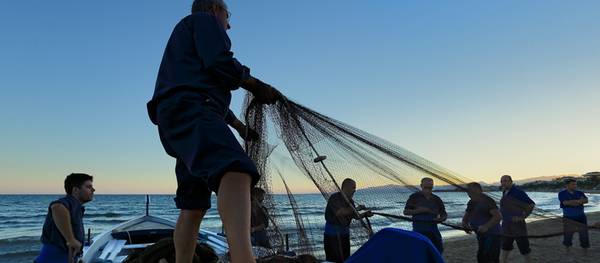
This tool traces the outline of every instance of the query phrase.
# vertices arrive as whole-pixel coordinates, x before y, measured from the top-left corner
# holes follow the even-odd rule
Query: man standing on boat
[[[468,234],[474,230],[477,235],[478,244],[477,259],[477,263],[495,263],[499,262],[501,242],[500,233],[501,232],[500,223],[502,217],[494,200],[483,193],[481,185],[475,182],[467,184],[467,192],[470,198],[465,214],[462,220],[463,227]]]
[[[93,177],[87,174],[79,173],[72,173],[65,178],[64,185],[66,196],[50,203],[43,227],[41,239],[42,247],[39,255],[35,260],[36,263],[59,263],[74,262],[74,259],[69,260],[69,256],[76,257],[81,251],[84,240],[84,229],[83,222],[84,208],[82,205],[92,200],[95,190],[93,187]]]
[[[177,208],[181,209],[174,234],[177,263],[188,263],[192,260],[201,221],[207,209],[211,207],[211,190],[217,193],[218,209],[226,232],[232,262],[254,262],[250,239],[250,188],[258,182],[260,177],[253,162],[246,154],[227,125],[233,127],[244,140],[252,134],[235,116],[229,109],[231,91],[241,87],[251,92],[258,103],[274,103],[282,96],[277,90],[250,75],[250,70],[235,59],[231,50],[231,43],[226,31],[230,28],[228,8],[222,0],[195,0],[192,5],[191,14],[181,20],[175,27],[167,44],[159,70],[153,98],[148,104],[148,112],[153,123],[158,125],[158,132],[165,152],[176,159],[176,172],[178,187],[175,200]]]
[[[426,178],[422,178],[420,186],[422,190],[418,192],[411,194],[406,202],[405,208],[403,213],[408,216],[412,216],[413,220],[413,231],[417,232],[427,237],[431,241],[441,254],[443,251],[443,244],[441,235],[439,230],[437,224],[446,220],[447,215],[443,201],[436,195],[432,193],[434,182],[432,178],[424,177]]]
[[[508,257],[513,248],[513,243],[516,241],[519,251],[524,257],[526,262],[532,262],[530,253],[531,251],[528,238],[527,237],[527,231],[525,219],[529,216],[535,207],[535,203],[525,192],[514,185],[511,176],[507,175],[503,175],[500,180],[503,194],[500,204],[500,209],[502,216],[502,253],[501,262],[505,263],[508,262]]]
[[[589,236],[587,224],[587,218],[584,211],[584,204],[588,203],[588,199],[584,193],[577,190],[577,180],[570,178],[565,180],[566,189],[559,192],[558,196],[563,213],[563,217],[564,235],[563,244],[566,248],[567,252],[570,252],[574,232],[579,232],[579,244],[584,250],[584,255],[590,246]]]
[[[363,213],[357,212],[366,209],[363,205],[354,206],[353,196],[356,190],[356,182],[349,178],[347,178],[342,182],[341,191],[331,195],[328,200],[325,212],[325,217],[326,223],[324,233],[324,246],[327,261],[334,262],[343,262],[350,257],[350,231],[349,227],[351,220],[374,216],[370,209]]]

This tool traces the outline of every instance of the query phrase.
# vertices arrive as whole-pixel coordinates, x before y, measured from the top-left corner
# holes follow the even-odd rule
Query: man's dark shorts
[[[160,101],[157,110],[157,120],[160,139],[165,150],[169,155],[177,159],[176,171],[178,186],[175,202],[178,209],[210,209],[211,190],[217,193],[222,176],[227,172],[238,172],[250,174],[252,178],[252,185],[256,184],[260,178],[254,162],[249,158],[224,120],[226,109],[221,109],[204,93],[180,92]]]
[[[513,250],[513,244],[515,240],[520,251],[519,252],[523,255],[528,255],[531,251],[529,241],[527,237],[527,230],[525,221],[519,222],[502,222],[502,235],[503,233],[502,242],[502,250],[509,251]]]

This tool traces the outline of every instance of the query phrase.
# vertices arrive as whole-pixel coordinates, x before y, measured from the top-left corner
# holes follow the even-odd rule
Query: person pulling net
[[[334,194],[343,190],[338,183],[346,177],[362,184],[364,188],[358,190],[353,198],[371,209],[375,215],[415,222],[432,222],[428,219],[403,217],[399,209],[387,204],[404,204],[409,194],[421,191],[417,186],[421,178],[429,177],[448,192],[464,196],[468,191],[467,183],[475,181],[459,175],[405,149],[390,142],[310,109],[285,97],[271,105],[262,105],[254,102],[252,95],[247,94],[242,114],[249,129],[256,131],[259,136],[258,140],[246,141],[245,149],[263,176],[258,184],[271,190],[272,167],[276,161],[272,158],[273,145],[283,145],[276,148],[280,156],[286,156],[294,163],[286,168],[290,174],[300,174],[306,180],[315,186],[326,201]],[[360,246],[374,233],[384,228],[386,223],[380,220],[373,224],[364,220],[357,220],[350,224],[351,246]],[[535,207],[526,213],[532,218],[559,219],[560,215]],[[470,230],[469,226],[465,227],[459,219],[439,220],[433,223],[460,230]],[[542,232],[530,232],[523,236],[532,238],[552,236],[565,231]],[[502,199],[502,192],[485,192],[484,195],[489,197],[496,203]],[[322,231],[314,224],[297,230],[301,232]],[[276,211],[275,204],[266,204],[267,210]],[[497,235],[520,237],[514,234],[497,233]],[[294,216],[302,217],[301,213],[294,212]],[[315,240],[316,235],[309,235]]]

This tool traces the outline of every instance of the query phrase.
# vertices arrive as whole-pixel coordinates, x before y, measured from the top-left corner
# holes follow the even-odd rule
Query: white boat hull
[[[142,249],[153,243],[142,243],[136,242],[127,234],[141,231],[145,231],[150,235],[158,233],[168,233],[175,228],[175,222],[152,216],[147,215],[138,217],[118,225],[112,229],[101,234],[93,238],[91,245],[83,247],[83,255],[80,261],[85,263],[102,262],[113,262],[118,263],[123,262],[132,251]],[[226,238],[213,232],[207,231],[201,229],[198,238],[198,242],[203,243],[212,248],[219,258],[223,258],[227,254],[228,248]]]

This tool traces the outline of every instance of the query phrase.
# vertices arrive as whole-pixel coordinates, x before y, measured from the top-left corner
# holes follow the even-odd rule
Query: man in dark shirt
[[[356,190],[356,182],[348,178],[342,182],[341,191],[331,195],[328,200],[325,212],[325,217],[326,223],[324,233],[324,246],[327,261],[334,262],[344,262],[350,255],[350,231],[349,226],[352,220],[366,217],[370,217],[374,214],[369,210],[361,214],[357,211],[366,210],[364,205],[354,206],[353,196]]]
[[[513,243],[516,242],[520,252],[524,257],[526,262],[532,262],[530,254],[531,250],[529,245],[529,241],[527,237],[527,231],[525,219],[529,216],[535,207],[535,203],[525,192],[514,185],[511,176],[507,175],[501,176],[501,186],[503,190],[503,195],[500,204],[500,209],[502,216],[502,262],[505,263],[508,261],[508,257],[513,248]]]
[[[221,0],[195,0],[192,5],[192,14],[182,19],[175,27],[167,44],[159,70],[153,98],[148,104],[148,113],[152,122],[158,126],[159,137],[166,152],[176,159],[176,173],[178,186],[175,201],[177,207],[181,210],[174,233],[174,238],[177,263],[188,263],[192,261],[199,227],[206,210],[210,208],[211,192],[218,192],[218,208],[227,236],[232,262],[253,262],[250,238],[250,188],[258,182],[260,176],[253,162],[246,154],[228,126],[232,126],[244,140],[256,136],[228,110],[232,91],[241,87],[251,92],[258,103],[274,103],[282,96],[277,90],[250,75],[249,68],[241,64],[232,56],[230,39],[225,31],[230,28],[228,6]]]
[[[411,194],[406,202],[404,211],[404,215],[411,215],[414,220],[412,224],[413,226],[413,231],[417,232],[429,238],[440,253],[443,253],[443,244],[441,235],[438,228],[437,224],[446,220],[447,216],[443,202],[438,196],[432,193],[434,182],[432,178],[426,178],[421,179],[421,191]]]
[[[251,210],[251,236],[253,241],[253,245],[262,247],[271,248],[271,245],[266,230],[269,225],[269,220],[268,215],[266,209],[262,204],[264,200],[265,190],[256,187],[252,189],[251,194],[252,203]]]
[[[590,246],[588,229],[587,224],[587,218],[584,212],[584,204],[588,203],[588,200],[586,196],[583,192],[577,190],[577,183],[575,179],[565,179],[566,189],[558,193],[558,196],[563,213],[563,217],[564,235],[563,244],[566,248],[567,252],[569,252],[572,245],[572,240],[574,232],[578,232],[579,236],[580,246],[584,249],[584,253],[587,253],[587,250]]]
[[[39,263],[56,263],[69,262],[69,255],[75,263],[75,258],[81,253],[82,245],[84,241],[84,232],[83,219],[84,209],[83,204],[92,200],[93,196],[95,190],[92,183],[93,177],[89,175],[80,173],[72,173],[65,178],[64,185],[66,196],[50,203],[43,227],[41,237],[42,247],[39,255],[34,262]]]
[[[502,217],[494,200],[483,193],[481,185],[474,182],[467,185],[467,190],[470,200],[467,205],[467,208],[462,220],[463,227],[465,228],[465,232],[470,233],[473,229],[477,235],[478,244],[477,259],[478,263],[499,263],[501,241],[500,234],[500,227],[499,223]]]

